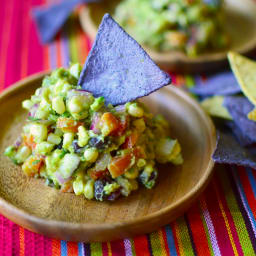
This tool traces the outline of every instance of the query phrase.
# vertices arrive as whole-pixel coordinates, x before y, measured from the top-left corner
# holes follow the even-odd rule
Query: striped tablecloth
[[[221,171],[216,170],[213,178],[206,190],[192,207],[182,216],[175,221],[151,234],[105,243],[93,243],[89,244],[60,241],[30,232],[17,225],[0,215],[0,255],[104,255],[142,255],[222,255],[226,256],[237,255],[256,255],[256,202],[255,198],[256,192],[256,171],[249,168],[227,166]],[[46,46],[40,45],[33,21],[30,15],[31,7],[45,3],[50,3],[55,0],[0,0],[0,90],[2,91],[16,81],[29,75],[43,70],[52,69],[61,66],[67,66],[70,61],[83,63],[90,48],[90,42],[81,29],[76,14],[70,19],[64,30],[53,43]],[[172,74],[174,83],[178,85],[184,84],[192,85],[196,77],[188,76],[180,76]]]

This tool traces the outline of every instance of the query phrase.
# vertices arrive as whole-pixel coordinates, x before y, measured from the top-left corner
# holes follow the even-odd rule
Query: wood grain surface
[[[20,133],[25,122],[27,113],[21,109],[21,101],[29,97],[40,84],[44,75],[40,74],[31,77],[18,83],[0,95],[0,212],[6,217],[30,230],[61,239],[76,241],[104,241],[133,236],[153,231],[163,225],[168,223],[184,212],[204,189],[211,176],[213,165],[211,158],[216,142],[215,130],[211,121],[196,102],[180,89],[168,86],[141,100],[155,113],[162,113],[170,122],[173,136],[178,138],[181,143],[185,163],[181,166],[166,165],[160,166],[160,176],[154,189],[150,190],[142,188],[134,192],[127,198],[123,198],[114,202],[108,202],[88,201],[82,196],[61,192],[45,185],[43,180],[26,177],[19,166],[15,166],[3,153],[5,147],[13,143]]]
[[[227,59],[227,53],[229,49],[244,54],[250,53],[256,46],[256,5],[254,0],[224,0],[224,9],[226,17],[225,23],[223,25],[225,30],[229,35],[231,39],[231,44],[229,48],[218,51],[211,50],[194,58],[186,56],[184,53],[175,51],[165,52],[158,52],[143,46],[143,47],[158,65],[165,69],[177,72],[197,72],[214,71],[219,70],[228,64]],[[84,30],[93,41],[97,32],[97,28],[100,23],[103,16],[107,12],[113,15],[116,4],[121,0],[104,0],[97,3],[92,3],[85,6],[80,12],[80,20]]]

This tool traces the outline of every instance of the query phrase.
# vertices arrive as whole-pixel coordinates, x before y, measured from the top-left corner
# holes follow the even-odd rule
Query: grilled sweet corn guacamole
[[[86,199],[107,200],[116,200],[120,195],[127,196],[141,184],[150,190],[155,185],[158,173],[155,163],[172,163],[176,165],[183,163],[180,145],[177,140],[169,137],[169,130],[167,121],[160,115],[153,116],[143,105],[137,102],[132,102],[118,106],[106,105],[103,97],[96,98],[76,85],[82,68],[79,64],[72,64],[69,69],[59,68],[50,75],[45,77],[41,87],[37,89],[30,99],[23,101],[22,106],[29,111],[26,124],[21,135],[14,144],[6,149],[5,154],[16,164],[21,165],[24,173],[30,177],[45,179],[47,185],[57,188],[64,192],[73,192],[77,195],[84,195]]]
[[[223,0],[123,0],[117,7],[115,13],[115,18],[126,31],[131,35],[140,43],[160,51],[179,50],[184,52],[191,57],[196,56],[207,50],[214,49],[221,49],[227,47],[229,43],[229,39],[223,28],[224,15],[223,10]]]

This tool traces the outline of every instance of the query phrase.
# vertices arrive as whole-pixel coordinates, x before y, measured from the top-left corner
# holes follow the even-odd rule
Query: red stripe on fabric
[[[176,233],[175,222],[172,222],[170,225],[172,230],[174,241],[177,254],[178,255],[180,255],[180,253],[178,241]]]
[[[7,72],[12,72],[12,70],[8,69],[6,65],[8,53],[8,49],[9,43],[11,39],[10,37],[11,31],[12,22],[14,11],[14,0],[8,0],[10,1],[6,1],[6,3],[5,14],[3,18],[4,25],[4,29],[5,33],[2,34],[2,40],[0,40],[2,43],[0,47],[0,73],[0,91],[3,90],[4,86],[6,86],[5,80],[5,76]]]
[[[125,255],[125,250],[123,240],[119,240],[111,242],[110,243],[111,247],[112,255],[115,256]]]
[[[67,242],[67,252],[68,250],[67,255],[70,256],[74,256],[78,255],[78,244],[74,242]]]
[[[105,242],[103,243],[102,244],[102,252],[103,256],[108,256],[108,247],[106,242]]]
[[[134,247],[136,255],[137,256],[143,256],[150,255],[148,243],[146,236],[138,236],[134,238]]]
[[[20,227],[19,228],[19,249],[20,247],[19,254],[20,256],[24,256],[25,254],[25,241],[24,232],[24,228]]]
[[[6,61],[6,70],[5,75],[4,88],[12,84],[20,79],[20,72],[21,66],[19,61],[21,58],[21,46],[20,42],[22,41],[23,37],[22,33],[22,29],[20,29],[20,21],[24,18],[23,9],[23,5],[24,5],[23,1],[15,1],[15,5],[13,19],[11,24],[10,39],[8,45]]]
[[[42,45],[40,43],[36,28],[35,22],[31,19],[31,9],[28,14],[29,16],[30,23],[29,32],[29,42],[28,61],[29,65],[28,66],[27,74],[30,75],[41,71],[45,69],[44,64],[44,49]],[[39,5],[44,3],[44,1],[42,0],[33,0],[33,5]]]
[[[43,238],[44,244],[44,255],[47,256],[51,256],[52,254],[52,242],[51,238],[50,238],[43,236],[44,240]]]
[[[82,30],[80,26],[79,31],[79,36],[80,40],[79,41],[79,46],[81,50],[82,48],[81,54],[79,56],[80,59],[79,60],[80,63],[84,63],[89,52],[88,44],[86,36]]]
[[[52,239],[52,256],[57,256],[61,255],[61,247],[60,240],[54,239]]]
[[[31,232],[25,229],[24,231],[24,235],[25,251],[25,255],[35,255],[35,248],[34,233]]]
[[[13,224],[12,233],[12,255],[19,255],[20,248],[19,237],[19,226],[15,224]]]
[[[168,245],[166,233],[164,228],[161,228],[162,238],[163,236],[164,244],[165,251],[167,255],[168,256],[170,256],[169,248]]]
[[[27,76],[28,72],[28,54],[30,45],[29,38],[29,29],[30,25],[29,14],[30,4],[30,0],[26,0],[28,1],[24,1],[23,11],[24,15],[22,22],[22,41],[20,42],[21,44],[21,70],[20,72],[21,78],[25,78]]]
[[[218,191],[218,195],[220,199],[225,213],[230,227],[231,232],[236,248],[239,255],[243,255],[243,252],[239,239],[236,229],[235,224],[233,220],[232,216],[228,207],[227,202],[224,196],[224,192],[221,186],[221,184],[218,176],[216,174],[216,179],[214,179]]]
[[[62,62],[61,47],[61,41],[60,34],[59,32],[56,38],[56,43],[57,55],[56,53],[57,59],[57,67],[62,67]]]
[[[251,186],[248,175],[247,174],[244,167],[237,167],[239,177],[244,191],[249,205],[253,214],[254,218],[256,218],[256,200],[254,196],[254,193]]]
[[[189,210],[187,214],[187,216],[190,226],[194,242],[195,242],[195,247],[196,251],[199,256],[206,256],[211,254],[210,249],[208,243],[207,237],[205,232],[202,220],[200,216],[200,210],[198,206],[198,204],[194,204]]]
[[[220,250],[223,255],[230,255],[228,256],[234,255],[234,252],[232,248],[225,224],[219,205],[217,201],[215,192],[214,187],[212,183],[211,182],[207,189],[205,194],[206,202],[207,207],[213,223],[216,234],[217,239],[219,244]]]

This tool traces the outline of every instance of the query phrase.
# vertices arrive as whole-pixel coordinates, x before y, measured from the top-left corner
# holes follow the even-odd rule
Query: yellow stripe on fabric
[[[214,254],[210,238],[206,222],[205,221],[204,217],[202,213],[202,209],[200,207],[200,218],[203,224],[203,226],[206,236],[208,244],[208,246],[210,249],[210,251],[211,255],[215,255]]]
[[[164,247],[164,243],[161,230],[154,232],[150,234],[150,241],[153,255],[156,256],[162,256],[167,255],[165,250]]]
[[[180,217],[176,222],[175,229],[180,251],[181,255],[189,256],[193,256],[194,254],[190,238],[188,230],[184,217]]]
[[[133,239],[129,239],[129,240],[131,244],[132,251],[132,255],[134,255],[135,256],[136,254],[135,250],[134,241]]]
[[[112,256],[111,243],[109,242],[107,242],[108,254],[108,256]]]
[[[217,171],[218,178],[221,183],[225,198],[232,217],[236,228],[240,244],[245,255],[254,255],[254,250],[252,246],[246,226],[243,220],[243,217],[239,208],[237,202],[233,193],[232,190],[230,182],[226,172],[223,172],[223,170],[219,171]]]
[[[76,25],[75,18],[76,20],[76,16],[72,15],[71,16],[69,19],[67,27],[68,29],[69,46],[70,52],[70,58],[71,62],[79,62],[79,49],[77,41],[77,35],[78,31],[75,25]]]
[[[102,244],[98,242],[94,242],[90,243],[90,245],[91,255],[96,256],[100,256],[104,255],[102,253]]]
[[[233,236],[231,230],[226,214],[222,203],[220,199],[219,191],[218,191],[215,179],[213,181],[213,185],[215,190],[215,194],[216,192],[218,202],[221,212],[222,215],[225,223],[228,234],[231,244],[233,250],[235,255],[238,256],[237,248],[236,247]]]
[[[193,77],[189,75],[186,75],[185,77],[185,81],[186,85],[188,88],[192,88],[195,84],[195,81]]]

